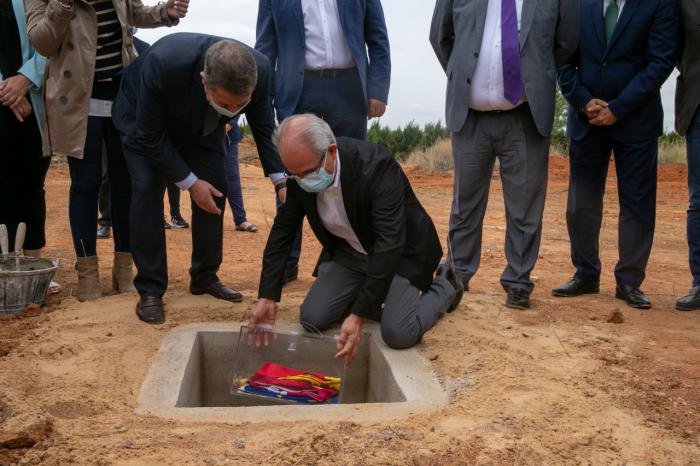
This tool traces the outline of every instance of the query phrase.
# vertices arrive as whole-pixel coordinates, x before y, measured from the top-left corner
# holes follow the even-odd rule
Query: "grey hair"
[[[273,142],[278,149],[284,143],[291,137],[298,139],[301,143],[310,148],[322,157],[326,152],[329,146],[336,143],[336,139],[330,126],[323,119],[313,114],[308,113],[294,115],[287,118],[283,121],[275,131],[273,135]],[[296,120],[303,120],[304,124],[295,130],[293,134],[287,134],[289,125]]]
[[[257,64],[251,52],[242,44],[229,40],[222,40],[211,45],[206,53],[204,65],[205,84],[210,89],[222,89],[235,96],[245,96],[251,94],[256,86],[257,78]]]

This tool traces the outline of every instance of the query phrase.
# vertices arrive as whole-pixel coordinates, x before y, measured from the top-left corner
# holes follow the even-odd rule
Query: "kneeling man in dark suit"
[[[280,299],[286,261],[294,242],[297,227],[305,216],[323,248],[316,274],[317,278],[301,307],[301,324],[308,329],[323,331],[336,323],[342,323],[336,358],[345,357],[347,366],[353,358],[360,338],[362,324],[365,319],[380,321],[383,340],[392,348],[408,348],[419,342],[423,334],[435,325],[442,315],[455,309],[461,300],[463,289],[452,268],[444,263],[438,268],[442,250],[433,222],[416,198],[407,178],[394,158],[384,147],[364,141],[335,137],[327,123],[314,115],[302,114],[285,119],[273,137],[288,172],[286,203],[278,212],[265,249],[259,291],[259,300],[251,313],[251,324],[275,324],[277,304]]]

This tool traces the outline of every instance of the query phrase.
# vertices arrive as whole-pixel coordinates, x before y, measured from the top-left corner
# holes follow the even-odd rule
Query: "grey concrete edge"
[[[180,384],[183,379],[188,358],[198,332],[238,331],[242,323],[195,323],[177,328],[165,339],[140,391],[136,413],[142,415],[152,415],[177,421],[194,422],[241,423],[245,422],[260,423],[283,419],[291,421],[305,420],[327,422],[331,418],[336,421],[355,422],[374,422],[408,417],[414,414],[435,410],[448,404],[448,397],[434,373],[431,363],[415,348],[404,350],[394,350],[387,347],[381,339],[379,326],[373,323],[364,325],[363,330],[377,340],[391,364],[393,374],[406,396],[407,402],[315,406],[311,409],[307,406],[224,407],[210,408],[176,408]],[[299,332],[303,330],[299,325],[278,325],[280,331]],[[326,333],[332,335],[337,334],[332,331]]]

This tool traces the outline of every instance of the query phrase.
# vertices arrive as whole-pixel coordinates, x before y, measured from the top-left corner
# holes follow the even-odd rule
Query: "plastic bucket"
[[[0,262],[0,315],[21,313],[29,305],[33,304],[42,305],[51,281],[59,265],[59,261],[45,258],[17,257],[1,257]]]

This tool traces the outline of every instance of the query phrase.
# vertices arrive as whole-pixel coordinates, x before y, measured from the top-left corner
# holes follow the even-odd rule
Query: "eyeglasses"
[[[326,151],[317,168],[313,169],[297,175],[288,173],[290,172],[285,171],[285,176],[289,179],[297,180],[297,181],[302,179],[308,176],[318,174],[325,164],[327,158],[329,153],[330,152]]]

